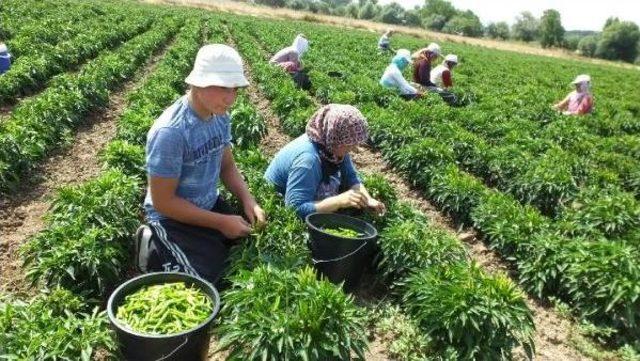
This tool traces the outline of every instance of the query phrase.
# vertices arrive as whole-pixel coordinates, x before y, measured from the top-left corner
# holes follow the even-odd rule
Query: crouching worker
[[[10,69],[11,65],[11,55],[9,52],[8,48],[5,43],[0,42],[0,75],[6,72]]]
[[[249,191],[247,185],[238,171],[231,150],[231,131],[228,111],[235,101],[238,88],[249,84],[244,75],[241,56],[232,48],[223,44],[204,45],[198,52],[193,69],[185,80],[191,89],[162,113],[154,123],[147,136],[146,153],[146,166],[148,178],[148,186],[144,208],[149,225],[138,229],[136,245],[137,266],[144,272],[157,271],[174,271],[200,276],[215,285],[221,278],[225,269],[229,249],[236,239],[247,236],[254,226],[265,222],[265,214]],[[219,180],[240,200],[246,218],[231,213],[229,207],[219,195],[217,187]]]
[[[590,90],[591,84],[591,79],[589,75],[582,74],[576,77],[572,83],[575,87],[575,90],[570,93],[561,101],[552,107],[566,115],[584,115],[592,112],[593,106],[593,97]]]
[[[301,59],[303,55],[309,49],[309,42],[302,34],[298,34],[294,40],[291,46],[282,49],[272,56],[269,62],[272,64],[280,66],[284,70],[291,75],[294,81],[298,87],[307,90],[311,88],[311,83],[305,71],[304,71]]]
[[[365,209],[369,208],[381,215],[385,210],[385,205],[370,196],[358,177],[349,153],[365,142],[368,136],[367,122],[361,113],[353,105],[329,104],[319,109],[308,122],[305,133],[288,144],[276,154],[265,173],[265,178],[276,187],[277,191],[284,195],[286,205],[294,208],[301,219],[314,212],[334,212],[347,208]]]
[[[393,30],[391,29],[387,29],[385,33],[381,36],[378,42],[378,50],[382,52],[390,51],[394,51],[393,50],[390,45],[390,39],[393,34]]]
[[[392,59],[391,63],[385,70],[379,82],[385,88],[396,90],[404,99],[409,100],[419,98],[422,94],[404,78],[402,72],[407,66],[411,64],[411,55],[408,49],[399,49],[396,54]]]

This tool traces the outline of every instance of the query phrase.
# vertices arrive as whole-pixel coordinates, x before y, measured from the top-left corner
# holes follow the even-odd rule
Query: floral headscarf
[[[320,150],[320,155],[323,160],[336,165],[340,164],[342,160],[332,153],[332,149],[337,146],[344,145],[355,145],[363,143],[368,139],[368,125],[366,120],[360,111],[351,105],[335,104],[329,104],[321,108],[311,117],[306,127],[306,133],[310,140],[317,144]]]

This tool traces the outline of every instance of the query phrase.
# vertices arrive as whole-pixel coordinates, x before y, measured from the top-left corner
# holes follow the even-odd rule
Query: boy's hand
[[[258,228],[262,226],[266,223],[266,217],[265,213],[255,200],[251,200],[244,205],[244,211],[247,218],[252,225]]]
[[[222,224],[219,230],[224,236],[230,239],[235,239],[247,236],[252,230],[251,226],[245,219],[240,216],[236,215],[224,215],[224,219]]]

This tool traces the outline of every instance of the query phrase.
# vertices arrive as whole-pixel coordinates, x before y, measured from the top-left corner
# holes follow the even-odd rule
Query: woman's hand
[[[376,212],[376,214],[381,216],[385,214],[386,212],[386,206],[381,202],[373,198],[369,198],[367,202],[367,206]]]
[[[367,207],[367,197],[361,192],[357,190],[348,190],[339,195],[341,208],[352,208],[350,207],[361,209]]]
[[[243,206],[244,212],[251,225],[258,228],[262,227],[266,222],[266,217],[265,213],[261,207],[257,203],[254,199],[247,201]]]

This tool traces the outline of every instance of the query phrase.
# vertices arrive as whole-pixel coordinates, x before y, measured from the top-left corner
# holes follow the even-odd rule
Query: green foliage
[[[150,31],[134,38],[112,52],[108,52],[91,61],[75,74],[66,74],[55,79],[44,92],[24,102],[13,110],[10,118],[5,121],[0,129],[0,180],[0,191],[10,190],[24,174],[35,167],[38,161],[44,158],[49,151],[68,142],[70,133],[78,125],[89,110],[107,106],[108,100],[108,91],[121,84],[139,68],[153,52],[166,42],[178,30],[179,20],[168,18],[159,22]]]
[[[97,307],[88,313],[82,305],[82,300],[63,289],[55,289],[49,292],[42,293],[27,302],[22,301],[13,297],[0,296],[0,357],[9,359],[34,360],[89,360],[93,358],[98,348],[110,354],[114,353],[117,347],[109,326],[105,312],[98,312]]]
[[[134,176],[141,180],[145,179],[146,175],[145,162],[145,151],[142,146],[130,144],[130,143],[126,141],[116,140],[109,143],[100,155],[102,161],[110,168],[115,168],[130,176]]]
[[[387,352],[389,356],[395,360],[404,361],[419,361],[426,360],[428,355],[433,354],[433,350],[430,350],[430,344],[431,340],[423,333],[413,320],[403,314],[398,306],[383,303],[375,309],[372,317],[376,331],[381,337],[384,343],[388,344]]]
[[[404,306],[440,348],[444,348],[448,345],[453,345],[460,355],[460,359],[510,359],[512,346],[521,345],[530,357],[533,353],[533,337],[535,329],[531,313],[528,309],[523,294],[504,276],[488,276],[476,265],[469,266],[463,263],[456,264],[435,265],[410,276],[407,282],[407,291],[403,297]]]
[[[245,96],[241,96],[237,98],[232,110],[231,111],[233,143],[238,146],[245,148],[258,145],[260,141],[267,131],[265,122],[250,102],[249,98]]]
[[[621,236],[634,229],[640,228],[640,205],[633,195],[613,188],[602,189],[600,188],[592,187],[583,190],[564,213],[562,219],[574,233],[581,234],[588,234],[595,230],[600,231],[609,237]]]
[[[579,54],[584,55],[582,56],[592,57],[596,56],[596,52],[599,40],[600,40],[600,36],[596,35],[589,35],[582,38],[579,42],[577,46],[577,50]]]
[[[383,6],[378,16],[381,22],[391,24],[401,24],[404,19],[405,15],[405,11],[403,7],[395,2],[393,2],[384,6]]]
[[[419,221],[413,220],[391,222],[380,234],[378,243],[382,254],[381,260],[378,266],[386,278],[391,281],[402,281],[412,272],[428,268],[437,264],[449,264],[465,260],[466,254],[464,249],[458,240],[441,230],[435,229],[425,218]]]
[[[540,42],[543,47],[559,46],[562,45],[565,31],[561,23],[561,17],[559,12],[553,9],[549,9],[544,11],[540,21]]]
[[[378,14],[380,12],[380,8],[374,2],[370,1],[368,1],[368,2],[360,7],[360,10],[358,14],[358,18],[361,19],[369,20],[375,18]]]
[[[619,59],[629,62],[633,62],[639,54],[638,43],[640,40],[640,29],[636,23],[625,21],[613,20],[609,19],[603,30],[601,37],[596,48],[595,55],[605,59]]]
[[[524,11],[516,18],[515,22],[512,27],[513,38],[518,40],[527,41],[532,41],[538,39],[539,33],[540,21],[533,16],[530,12]]]
[[[267,266],[261,266],[251,271],[241,271],[232,278],[232,288],[223,295],[222,323],[218,330],[222,336],[220,340],[220,349],[230,351],[229,360],[323,360],[332,358],[349,359],[352,352],[363,360],[367,346],[364,327],[364,314],[354,303],[351,297],[344,294],[339,287],[324,280],[318,281],[314,269],[308,268],[297,271],[281,270]]]
[[[25,244],[21,250],[26,268],[27,278],[34,282],[43,281],[48,285],[60,285],[76,293],[94,297],[104,296],[107,289],[118,282],[126,268],[128,256],[128,241],[138,224],[138,210],[140,199],[138,181],[115,170],[104,173],[101,177],[80,186],[62,188],[53,201],[47,216],[47,228]]]
[[[490,23],[486,26],[485,31],[486,35],[491,38],[505,40],[509,39],[510,35],[510,31],[509,26],[506,22],[502,21],[503,22]]]
[[[484,28],[477,15],[476,15],[468,9],[466,12],[462,12],[456,15],[449,19],[442,29],[443,32],[467,36],[472,37],[479,37],[483,35]]]

